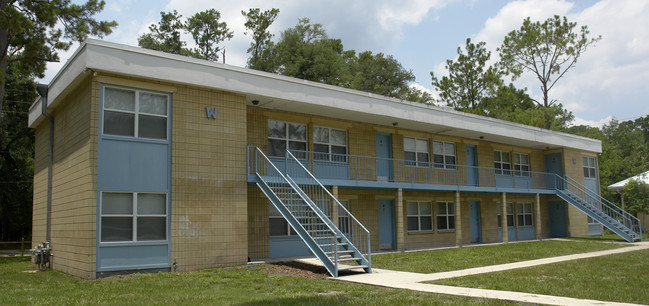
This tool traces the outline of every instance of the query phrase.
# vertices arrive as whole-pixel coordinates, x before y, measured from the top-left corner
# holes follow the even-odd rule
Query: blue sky
[[[147,32],[150,24],[158,22],[160,11],[176,10],[185,17],[206,9],[214,8],[220,11],[223,19],[234,32],[234,38],[225,43],[227,64],[244,67],[251,38],[245,35],[244,19],[239,12],[255,6],[262,9],[279,8],[281,13],[270,30],[277,38],[284,29],[294,26],[300,17],[309,17],[312,22],[324,25],[330,37],[342,39],[345,49],[390,53],[416,75],[416,85],[432,90],[430,71],[443,76],[445,61],[456,57],[456,50],[469,36],[474,42],[485,41],[493,59],[497,58],[496,50],[507,33],[519,28],[524,18],[530,16],[532,20],[544,20],[556,14],[564,16],[580,25],[587,25],[593,35],[602,35],[602,40],[594,47],[588,50],[550,93],[551,98],[556,99],[576,116],[575,124],[587,124],[599,126],[613,118],[621,121],[649,115],[649,0],[603,0],[599,1],[533,0],[510,1],[494,0],[311,0],[242,0],[238,1],[206,0],[107,0],[106,8],[97,18],[118,21],[119,27],[104,40],[137,46],[137,36]],[[514,83],[520,88],[527,88],[530,95],[538,98],[538,81],[528,73]],[[45,83],[51,79],[74,50],[61,54],[62,62],[49,65]]]

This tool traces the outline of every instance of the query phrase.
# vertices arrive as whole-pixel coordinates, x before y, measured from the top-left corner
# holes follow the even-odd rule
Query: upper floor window
[[[510,156],[509,152],[496,150],[495,152],[494,150],[494,162],[495,174],[502,175],[511,175],[511,163]]]
[[[421,139],[408,137],[404,137],[404,159],[406,160],[405,165],[410,166],[427,167],[429,162],[429,152],[428,141],[425,139]]]
[[[583,156],[583,165],[584,177],[587,178],[597,178],[596,173],[596,162],[595,157],[587,156]]]
[[[407,204],[407,221],[408,231],[429,231],[433,229],[433,224],[432,220],[433,216],[432,211],[432,202],[423,202],[409,201]]]
[[[341,162],[346,162],[347,146],[347,133],[345,130],[323,127],[319,127],[315,126],[313,132],[313,148],[316,153],[314,155],[314,159],[319,160]]]
[[[112,192],[102,192],[101,197],[101,242],[154,241],[167,240],[167,207],[166,194],[162,193],[134,193]]]
[[[304,151],[307,149],[307,129],[306,125],[302,124],[284,122],[282,121],[268,120],[268,155],[275,157],[285,157],[285,153],[286,149]]]
[[[454,202],[437,202],[437,225],[438,230],[451,230],[455,229],[454,206]]]
[[[518,153],[514,153],[514,171],[515,175],[520,176],[530,176],[529,155],[527,154]]]
[[[153,92],[141,90],[105,86],[103,92],[103,134],[110,135],[157,139],[167,140],[167,130],[169,95]]]
[[[448,142],[434,141],[433,143],[434,159],[434,163],[435,167],[440,168],[446,168],[455,169],[456,163],[455,144]]]

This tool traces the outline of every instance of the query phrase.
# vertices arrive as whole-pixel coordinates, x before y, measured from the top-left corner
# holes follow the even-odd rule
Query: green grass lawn
[[[450,271],[484,266],[509,263],[542,258],[611,249],[623,247],[631,245],[607,243],[596,241],[570,241],[548,240],[546,241],[534,241],[473,247],[456,248],[404,253],[378,254],[372,256],[372,264],[374,268],[423,273],[430,273]]]
[[[430,283],[446,285],[501,290],[514,291],[608,301],[631,303],[649,304],[649,259],[649,249],[625,253],[559,263],[528,268],[435,281]]]
[[[267,272],[269,267],[264,265],[258,267],[218,269],[187,273],[136,274],[127,276],[115,276],[93,281],[82,280],[54,271],[27,273],[21,271],[34,269],[27,258],[0,257],[0,305],[40,304],[53,305],[84,304],[106,304],[117,305],[130,304],[233,304],[276,305],[280,304],[321,305],[355,304],[376,305],[450,304],[455,305],[469,304],[488,305],[502,305],[506,302],[494,300],[457,297],[346,283],[322,278],[310,278],[291,276],[272,275]]]

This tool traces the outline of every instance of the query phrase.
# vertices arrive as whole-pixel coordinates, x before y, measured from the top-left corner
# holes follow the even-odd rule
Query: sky
[[[269,30],[278,39],[282,31],[296,25],[299,18],[307,17],[314,23],[323,24],[330,38],[340,38],[346,50],[381,52],[393,56],[416,75],[415,87],[432,90],[430,71],[439,76],[447,74],[444,67],[446,60],[456,58],[458,46],[463,48],[467,37],[474,42],[484,41],[495,62],[498,58],[497,50],[507,33],[519,29],[524,19],[530,17],[532,21],[543,21],[555,15],[565,16],[580,26],[587,25],[592,37],[601,35],[602,39],[582,54],[575,67],[568,71],[550,92],[550,98],[558,101],[575,116],[574,125],[584,124],[600,127],[612,119],[623,121],[649,115],[649,0],[525,0],[515,1],[493,0],[281,0],[106,0],[106,6],[96,19],[117,21],[119,26],[103,40],[137,46],[137,36],[148,32],[149,25],[159,22],[161,11],[177,10],[184,18],[213,7],[221,12],[222,19],[234,33],[234,38],[222,44],[226,51],[226,64],[244,67],[248,56],[246,51],[252,41],[250,35],[245,35],[244,18],[240,11],[258,7],[264,10],[278,7],[280,14]],[[526,88],[531,96],[540,100],[539,80],[528,72],[513,83],[519,88]],[[49,82],[75,50],[76,46],[60,54],[61,62],[49,64],[46,76],[41,82]],[[186,34],[183,38],[190,43],[193,39]]]

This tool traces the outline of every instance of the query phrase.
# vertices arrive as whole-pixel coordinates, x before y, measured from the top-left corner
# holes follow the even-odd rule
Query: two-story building
[[[369,273],[371,252],[600,234],[603,224],[629,241],[640,239],[638,221],[599,197],[597,157],[602,145],[596,140],[313,82],[98,40],[85,41],[48,86],[40,86],[41,98],[30,108],[29,125],[36,130],[34,192],[33,243],[49,240],[53,249],[52,268],[88,279],[123,271],[184,271],[244,264],[252,259],[313,254],[320,258],[332,274],[337,276],[338,264],[354,260]]]

